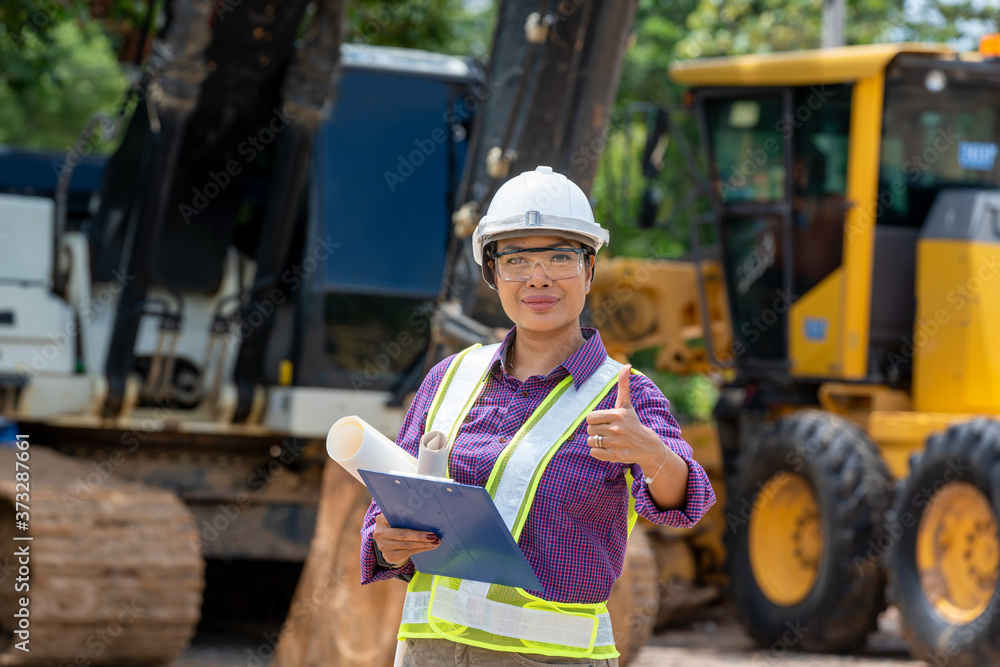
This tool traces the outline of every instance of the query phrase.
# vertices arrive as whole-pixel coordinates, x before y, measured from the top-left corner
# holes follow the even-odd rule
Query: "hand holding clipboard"
[[[430,550],[413,554],[411,558],[417,570],[421,572],[518,587],[531,591],[542,591],[541,585],[501,517],[488,492],[483,487],[460,484],[447,480],[407,474],[387,474],[360,468],[359,472],[391,526],[435,534],[440,540],[440,545]]]

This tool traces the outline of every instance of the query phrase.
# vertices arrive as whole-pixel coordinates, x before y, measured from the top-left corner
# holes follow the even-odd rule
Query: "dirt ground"
[[[822,667],[840,665],[911,667],[925,667],[926,663],[909,658],[902,636],[898,614],[893,608],[880,617],[879,631],[871,636],[864,654],[847,656],[810,654],[785,650],[781,645],[762,650],[758,648],[728,611],[720,612],[718,620],[700,620],[683,629],[676,629],[656,634],[630,667],[719,667],[736,665],[798,667]]]
[[[629,667],[727,667],[735,665],[758,667],[777,665],[784,667],[820,667],[850,665],[859,666],[923,667],[925,663],[910,659],[901,636],[898,614],[892,609],[882,615],[878,632],[871,636],[863,655],[843,656],[808,654],[785,651],[782,645],[762,650],[754,644],[734,618],[730,610],[723,608],[714,612],[711,618],[699,620],[682,629],[674,629],[656,634]],[[260,661],[259,656],[268,655],[268,651],[261,651],[261,634],[200,635],[193,646],[169,667],[264,667],[266,660]]]

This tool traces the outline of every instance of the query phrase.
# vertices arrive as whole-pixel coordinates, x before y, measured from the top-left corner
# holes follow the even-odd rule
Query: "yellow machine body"
[[[680,374],[707,373],[724,381],[716,425],[685,425],[681,429],[707,467],[714,487],[732,501],[723,514],[721,502],[694,531],[656,531],[663,578],[708,583],[732,579],[734,600],[757,638],[771,639],[783,630],[781,611],[813,608],[821,625],[854,603],[838,597],[852,585],[875,590],[884,584],[867,569],[867,552],[846,557],[837,534],[881,530],[894,479],[906,484],[916,454],[950,427],[1000,413],[1000,188],[988,161],[997,157],[993,100],[966,82],[966,77],[998,77],[989,61],[973,63],[941,46],[896,44],[694,61],[672,67],[673,79],[694,89],[690,98],[702,129],[719,251],[713,261],[668,261],[617,257],[602,261],[591,292],[591,312],[610,353],[619,358],[657,346],[656,368]],[[947,489],[920,520],[913,571],[929,583],[922,593],[939,618],[956,625],[971,624],[989,601],[1000,571],[1000,540],[987,496],[968,485]],[[868,626],[848,618],[875,619],[875,601],[827,627],[831,637],[842,631],[845,643],[816,641],[809,650],[843,650],[863,639]],[[858,498],[872,514],[854,525],[842,498]],[[804,169],[810,177],[819,147],[825,171],[818,180],[799,180]],[[838,556],[852,565],[834,581],[827,561]],[[951,102],[964,94],[976,102],[960,108]],[[934,127],[934,116],[963,127]]]
[[[1000,245],[949,239],[924,239],[918,245],[917,268],[917,313],[912,342],[914,350],[914,411],[1000,415]]]
[[[634,350],[657,346],[656,367],[678,373],[706,372],[712,369],[703,321],[710,321],[711,345],[717,358],[728,361],[732,353],[732,331],[720,266],[714,261],[703,262],[699,268],[693,262],[654,260],[616,257],[601,262],[592,284],[589,302],[593,321],[599,327],[610,356],[623,359]],[[699,279],[703,283],[706,308],[704,314],[699,295]]]
[[[976,415],[1000,415],[1000,244],[966,239],[918,238],[913,293],[898,293],[898,299],[916,299],[915,323],[901,354],[914,370],[908,390],[891,389],[885,382],[872,382],[870,344],[877,217],[880,213],[880,152],[885,150],[885,94],[888,74],[897,58],[905,56],[953,60],[958,56],[945,46],[901,43],[679,62],[670,69],[673,80],[699,90],[738,91],[848,84],[852,85],[841,264],[793,301],[787,315],[787,375],[794,381],[819,384],[818,399],[823,408],[856,421],[880,447],[894,477],[906,475],[908,456],[921,449],[928,435]],[[633,311],[631,320],[644,322],[646,345],[658,336],[668,349],[702,334],[670,313],[678,302],[697,303],[688,278],[696,273],[670,261],[670,271],[660,275],[647,305],[661,304],[658,317]],[[703,363],[690,363],[690,357],[659,355],[660,367],[682,373],[703,371]],[[716,309],[727,304],[725,281],[716,279],[710,286]],[[610,344],[637,350],[638,336],[611,337]],[[716,340],[725,336],[716,328],[724,323],[737,327],[729,313],[711,320]],[[808,336],[809,320],[826,322],[824,336]],[[724,351],[740,353],[740,338],[733,335]],[[796,408],[774,409],[774,419]],[[648,273],[656,270],[648,260],[640,260]]]

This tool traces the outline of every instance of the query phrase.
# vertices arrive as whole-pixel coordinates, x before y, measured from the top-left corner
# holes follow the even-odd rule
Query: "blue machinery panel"
[[[325,289],[348,293],[433,298],[439,290],[443,275],[454,192],[460,178],[467,145],[463,131],[453,128],[449,111],[466,92],[464,85],[427,77],[416,77],[397,72],[346,68],[334,116],[322,127],[315,149],[314,211],[316,232],[340,244],[325,266]],[[363,133],[359,127],[371,128]]]

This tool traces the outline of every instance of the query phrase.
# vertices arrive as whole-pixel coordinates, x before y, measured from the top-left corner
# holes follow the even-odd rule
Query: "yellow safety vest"
[[[398,638],[441,638],[493,650],[570,657],[609,659],[617,657],[610,619],[605,603],[577,604],[548,601],[518,588],[416,572],[409,584]],[[576,390],[570,376],[559,383],[525,422],[498,457],[486,486],[515,540],[520,537],[543,471],[558,449],[615,384],[622,365],[609,358]],[[496,345],[483,347],[476,345],[460,353],[450,365],[431,404],[426,429],[443,431],[453,444],[459,428],[485,384]],[[629,500],[629,529],[634,523],[634,499]]]

